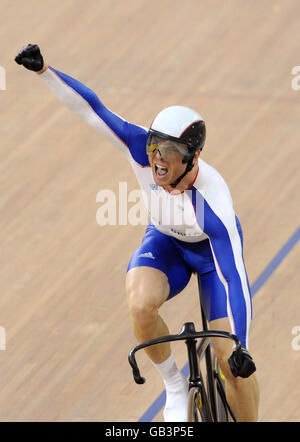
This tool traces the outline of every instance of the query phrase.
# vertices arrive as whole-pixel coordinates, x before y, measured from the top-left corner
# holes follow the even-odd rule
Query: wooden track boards
[[[127,182],[129,191],[137,188],[137,183],[128,163],[120,152],[61,105],[38,77],[15,64],[13,59],[18,49],[30,42],[39,44],[48,63],[83,82],[97,93],[105,105],[132,122],[148,126],[159,109],[171,104],[182,104],[196,108],[206,120],[208,133],[203,159],[218,169],[229,185],[244,232],[246,266],[251,284],[298,227],[299,213],[297,201],[300,91],[293,91],[291,69],[299,63],[299,1],[245,0],[219,1],[140,0],[85,2],[80,0],[11,2],[2,0],[0,23],[0,65],[6,69],[7,89],[0,92],[0,202],[1,244],[0,269],[0,325],[6,329],[6,351],[0,351],[0,421],[137,421],[162,391],[162,382],[144,355],[139,358],[142,373],[148,380],[144,386],[134,385],[127,361],[128,350],[135,344],[124,295],[124,281],[128,260],[141,240],[145,226],[100,226],[96,223],[97,193],[104,188],[118,193],[119,182]],[[251,349],[256,359],[261,390],[260,420],[299,421],[299,391],[297,377],[299,372],[300,352],[292,348],[292,328],[299,325],[299,249],[295,248],[255,296]],[[172,332],[177,332],[186,320],[198,321],[196,287],[194,280],[182,294],[161,308]],[[186,363],[185,349],[176,344],[175,353],[180,367]]]

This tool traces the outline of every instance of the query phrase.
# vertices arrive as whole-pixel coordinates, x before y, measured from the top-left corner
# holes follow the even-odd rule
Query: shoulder
[[[196,180],[194,184],[194,191],[196,194],[196,198],[200,196],[202,210],[203,223],[208,234],[220,229],[222,225],[229,227],[235,223],[235,213],[231,194],[228,186],[221,174],[213,167],[202,160],[199,160],[199,172]]]
[[[207,163],[200,159],[198,160],[199,170],[198,175],[195,181],[194,186],[212,206],[220,205],[225,207],[228,206],[232,207],[233,205],[231,194],[228,186],[221,174],[213,167]]]

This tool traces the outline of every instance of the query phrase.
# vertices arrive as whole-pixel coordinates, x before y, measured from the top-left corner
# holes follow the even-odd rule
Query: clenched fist
[[[40,50],[39,46],[35,44],[28,44],[28,45],[24,47],[20,50],[15,58],[16,63],[23,66],[28,69],[37,72],[42,70],[44,66],[44,61],[42,56]]]

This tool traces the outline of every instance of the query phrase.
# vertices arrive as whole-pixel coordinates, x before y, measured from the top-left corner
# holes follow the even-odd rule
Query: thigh
[[[225,289],[217,274],[216,269],[210,272],[200,276],[201,284],[201,289],[202,301],[206,317],[209,322],[220,318],[227,317],[227,297]]]
[[[207,318],[210,323],[218,327],[217,329],[222,329],[221,327],[226,325],[225,331],[228,331],[232,333],[236,333],[241,341],[244,348],[247,348],[249,328],[242,307],[240,310],[240,314],[237,310],[235,317],[234,326],[232,315],[228,313],[228,301],[226,291],[224,286],[220,280],[216,271],[213,271],[201,276],[201,288],[204,310]],[[225,340],[224,339],[220,339],[217,341],[226,346],[231,345],[232,346],[231,342],[224,344]],[[224,319],[224,321],[215,322],[215,321]]]
[[[168,282],[169,288],[167,299],[169,299],[182,291],[189,282],[191,274],[191,270],[184,261],[184,260],[169,237],[160,232],[152,226],[149,226],[144,237],[141,245],[134,253],[129,263],[127,271],[129,276],[130,272],[132,276],[131,279],[138,275],[143,274],[138,271],[133,272],[132,270],[138,268],[143,268],[154,269],[162,273]],[[159,275],[161,273],[149,272],[148,270],[148,275],[152,275],[154,277],[153,281],[155,281],[155,275]]]
[[[165,274],[161,271],[152,267],[141,266],[137,267],[133,267],[127,272],[126,279],[126,289],[128,304],[137,308],[142,309],[144,308],[157,309],[167,300],[170,290],[168,280]]]

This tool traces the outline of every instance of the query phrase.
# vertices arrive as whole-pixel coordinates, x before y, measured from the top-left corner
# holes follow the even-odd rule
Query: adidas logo
[[[138,255],[138,257],[143,257],[148,258],[155,259],[155,258],[151,252],[148,252]]]

